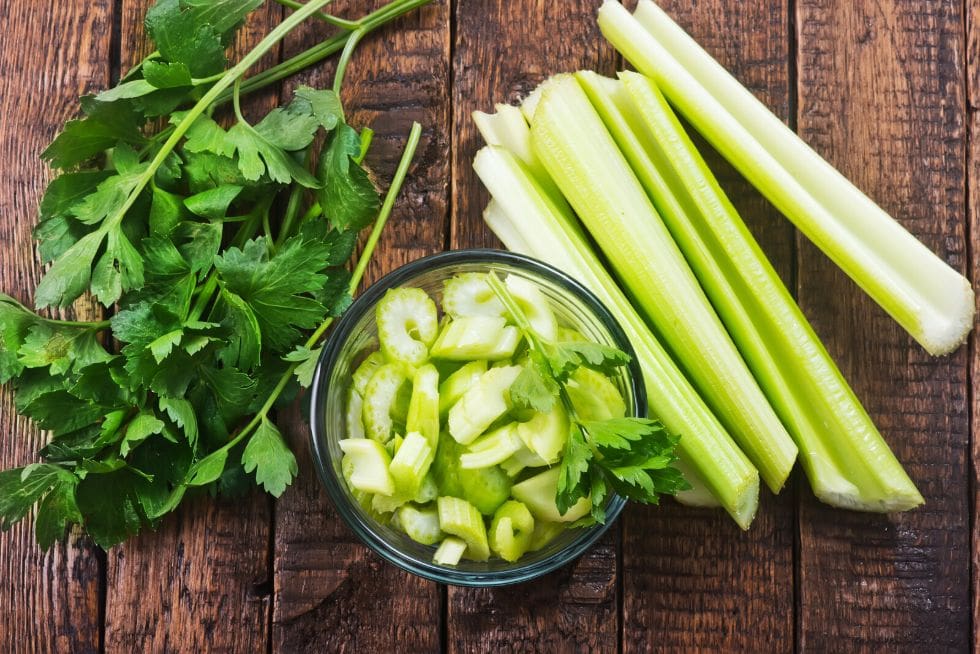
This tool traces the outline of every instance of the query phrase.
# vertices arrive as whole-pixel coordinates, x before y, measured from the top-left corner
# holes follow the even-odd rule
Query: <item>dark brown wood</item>
[[[451,248],[501,246],[481,220],[488,196],[471,168],[472,157],[483,143],[470,117],[474,110],[491,112],[495,103],[516,104],[538,84],[553,73],[586,68],[609,74],[615,69],[616,55],[600,36],[594,19],[598,3],[578,0],[549,4],[525,0],[502,3],[489,0],[460,0],[456,7],[456,31],[453,56],[455,86],[453,92],[453,215],[451,235]],[[616,651],[619,638],[617,554],[620,533],[616,528],[576,564],[526,585],[497,589],[449,588],[447,612],[447,647],[452,652],[484,651],[519,652]]]
[[[687,508],[671,502],[661,507],[633,507],[625,514],[623,551],[625,651],[751,651],[788,652],[793,650],[794,601],[793,584],[794,484],[792,480],[777,498],[763,488],[759,512],[749,531],[743,532],[722,512]],[[676,0],[661,5],[765,104],[785,120],[790,114],[791,83],[789,73],[789,10],[787,2],[716,0],[694,4]],[[709,164],[783,279],[792,289],[793,228],[753,189],[717,155],[701,145]]]
[[[980,281],[980,267],[976,260],[980,247],[980,110],[980,25],[980,4],[968,2],[966,12],[967,40],[966,59],[968,142],[967,194],[968,200],[966,223],[970,238],[967,261],[970,277],[976,290]],[[980,640],[975,633],[980,622],[980,518],[980,441],[977,437],[980,420],[980,346],[975,332],[970,342],[971,382],[971,420],[972,464],[969,478],[972,483],[971,509],[972,539],[972,581],[972,644],[974,652],[980,652]]]
[[[891,516],[876,516],[829,509],[806,493],[800,505],[799,642],[801,649],[931,652],[967,650],[970,638],[968,482],[967,478],[968,408],[966,347],[943,359],[929,356],[813,246],[800,240],[800,300],[815,329],[926,499],[926,505],[913,512]],[[855,3],[838,0],[798,0],[799,132],[808,142],[956,269],[966,269],[966,242],[964,219],[966,121],[965,114],[963,2],[948,0],[895,1]]]
[[[360,543],[333,509],[314,470],[310,456],[308,426],[299,411],[294,409],[278,419],[299,461],[300,475],[277,503],[275,514],[275,599],[273,621],[273,650],[284,653],[338,651],[362,652],[389,651],[429,652],[440,649],[441,591],[435,583],[424,581],[386,563]],[[406,262],[443,249],[448,228],[449,130],[449,77],[448,54],[450,27],[449,3],[436,2],[361,43],[347,70],[343,98],[349,122],[358,127],[369,126],[376,131],[367,161],[382,189],[387,188],[398,162],[413,120],[425,128],[413,167],[369,267],[366,284]],[[329,89],[333,79],[333,65],[327,65],[291,80],[286,92],[298,82]],[[287,42],[286,57],[323,37],[324,26],[314,26]],[[366,10],[363,2],[349,2],[330,6],[338,15],[356,15]]]
[[[271,532],[271,501],[257,490],[243,499],[214,501],[206,496],[187,503],[165,519],[157,532],[146,532],[108,552],[106,587],[105,650],[122,652],[209,651],[263,651],[267,648],[272,582],[269,555]],[[126,0],[123,4],[121,63],[124,70],[138,61],[149,50],[143,34],[142,21],[150,0]],[[280,7],[271,5],[254,14],[239,35],[231,56],[239,56],[256,44],[279,19]],[[247,106],[264,112],[276,104],[274,96],[251,99]],[[276,48],[265,59],[266,64],[278,55]]]
[[[79,112],[77,97],[107,85],[110,74],[109,32],[113,17],[113,3],[107,0],[82,3],[62,3],[40,11],[28,3],[7,3],[0,11],[4,34],[0,44],[0,158],[5,163],[0,189],[0,289],[30,305],[34,289],[43,269],[37,259],[31,234],[40,195],[53,175],[38,155],[55,136],[64,121]],[[32,519],[26,519],[0,538],[0,647],[9,652],[95,652],[101,645],[100,586],[104,571],[96,548],[75,529],[65,540],[42,553],[35,543]],[[47,439],[13,410],[11,394],[7,389],[0,390],[0,468],[20,466],[37,461],[36,452]],[[82,299],[73,313],[81,319],[92,319],[97,313],[91,302]]]

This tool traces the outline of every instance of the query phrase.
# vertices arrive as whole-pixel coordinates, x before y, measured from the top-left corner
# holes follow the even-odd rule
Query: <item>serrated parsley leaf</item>
[[[255,433],[249,439],[242,456],[242,465],[246,473],[256,472],[256,482],[264,487],[265,491],[279,498],[298,473],[298,466],[295,458],[278,429],[271,421],[264,417]]]
[[[573,423],[570,429],[569,435],[561,462],[557,487],[556,504],[559,512],[562,516],[580,499],[587,496],[589,492],[589,482],[588,471],[593,458],[592,452],[579,425]]]
[[[139,129],[143,121],[142,116],[130,102],[125,100],[108,103],[97,101],[89,97],[82,99],[86,117],[66,122],[63,130],[44,151],[41,156],[55,168],[67,169],[92,158],[115,146],[120,142],[136,145],[143,145],[146,141]]]
[[[283,360],[293,363],[298,363],[294,373],[300,385],[304,388],[308,388],[312,383],[315,370],[322,348],[317,348],[311,349],[304,346],[297,346],[297,348],[283,357]]]
[[[331,134],[327,148],[318,161],[317,177],[320,181],[320,187],[316,193],[324,214],[333,226],[341,230],[360,230],[373,220],[380,206],[379,194],[365,171],[355,160],[361,153],[361,141],[358,132],[344,123],[339,123]]]
[[[194,77],[206,77],[219,72],[225,68],[227,61],[224,54],[225,46],[221,33],[208,20],[208,16],[191,8],[182,7],[180,0],[160,0],[147,11],[145,22],[147,31],[163,58],[170,62],[185,64]]]
[[[546,359],[538,350],[530,350],[528,361],[510,388],[510,396],[513,403],[520,408],[532,409],[542,413],[547,413],[551,411],[558,399],[559,386],[552,375]]]
[[[617,348],[601,344],[588,342],[568,342],[556,343],[544,342],[542,348],[550,363],[556,377],[564,381],[579,367],[586,367],[607,375],[615,374],[615,369],[629,363],[630,357]]]

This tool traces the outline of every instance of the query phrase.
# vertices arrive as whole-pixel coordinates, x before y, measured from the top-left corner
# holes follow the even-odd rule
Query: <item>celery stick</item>
[[[681,435],[678,453],[698,474],[716,498],[742,528],[749,527],[758,506],[758,474],[647,327],[595,255],[566,205],[562,208],[551,201],[521,163],[507,151],[489,146],[478,152],[473,166],[501,209],[498,218],[519,217],[500,229],[494,224],[489,225],[507,247],[538,258],[568,273],[589,288],[614,315],[629,337],[643,371],[651,414],[656,416],[673,432]],[[520,234],[521,241],[509,241],[508,234]],[[521,244],[534,244],[534,248],[520,250]]]
[[[508,249],[518,252],[531,252],[531,247],[524,240],[520,233],[495,199],[491,199],[483,213],[484,221],[505,245]]]
[[[587,72],[578,77],[630,162],[769,399],[799,447],[801,459],[817,498],[833,506],[872,511],[901,511],[920,505],[924,500],[905,473],[705,163],[657,87],[646,77],[636,73],[622,73],[622,84]]]
[[[780,491],[795,462],[798,450],[755,381],[677,246],[630,167],[575,77],[567,77],[544,90],[531,124],[532,147],[645,314],[708,403],[775,493]]]
[[[599,25],[605,37],[641,72],[652,77],[670,101],[712,145],[929,352],[936,355],[950,353],[966,339],[974,320],[974,295],[970,282],[940,259],[800,139],[650,0],[640,0],[635,18],[616,1],[606,0],[599,12]]]

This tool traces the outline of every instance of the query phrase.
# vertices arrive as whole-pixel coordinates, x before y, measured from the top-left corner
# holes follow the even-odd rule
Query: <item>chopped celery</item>
[[[350,458],[350,470],[348,481],[353,488],[366,492],[389,496],[393,495],[395,490],[394,483],[389,471],[390,457],[383,445],[376,441],[368,439],[343,439],[338,444],[345,455],[344,464]]]
[[[447,537],[441,543],[437,549],[433,557],[433,562],[440,565],[452,566],[457,565],[462,558],[467,549],[467,545],[463,540],[453,537]]]
[[[462,491],[461,496],[477,508],[484,515],[491,516],[501,504],[505,502],[511,496],[512,480],[498,465],[484,468],[467,470],[460,469],[460,484]]]
[[[507,289],[514,298],[520,308],[526,315],[531,326],[538,335],[547,340],[552,341],[556,338],[558,326],[555,316],[549,305],[549,301],[534,282],[512,274],[507,276],[505,283]]]
[[[486,281],[486,275],[479,273],[463,273],[455,276],[444,282],[442,305],[445,312],[454,319],[473,316],[499,317],[504,315],[504,307],[493,293]]]
[[[530,548],[535,522],[533,516],[524,504],[512,500],[505,503],[499,507],[495,513],[488,532],[490,549],[508,562],[515,562]]]
[[[506,460],[523,446],[516,433],[516,425],[511,423],[481,437],[469,445],[460,458],[460,466],[463,470],[484,468],[496,465]]]
[[[542,520],[536,520],[535,522],[530,544],[528,551],[534,552],[540,550],[566,531],[568,527],[566,524],[546,521]]]
[[[519,344],[520,336],[516,327],[506,325],[505,318],[498,316],[468,316],[458,318],[447,323],[443,328],[431,349],[431,355],[435,358],[440,358],[463,361],[477,359],[499,360],[511,357]]]
[[[424,545],[434,545],[445,537],[444,532],[440,529],[438,513],[436,507],[427,507],[419,508],[407,503],[397,511],[397,520],[402,530],[415,541]]]
[[[362,414],[366,436],[382,443],[387,443],[392,437],[393,422],[392,411],[396,403],[397,398],[406,380],[400,366],[396,364],[386,364],[377,368],[367,385],[364,397]]]
[[[439,494],[439,489],[430,465],[430,471],[423,479],[420,487],[413,498],[414,502],[422,504],[435,500]]]
[[[801,461],[817,497],[831,505],[871,511],[905,510],[921,504],[923,499],[902,468],[708,168],[661,93],[646,76],[624,72],[622,86],[613,80],[607,100],[613,100],[620,113],[612,130],[727,327],[768,398],[800,448]]]
[[[640,0],[634,17],[618,2],[607,0],[599,10],[599,26],[604,35],[639,71],[652,77],[674,106],[732,164],[929,352],[941,355],[952,351],[963,342],[974,324],[974,293],[968,280],[946,264],[807,145],[650,0]]]
[[[346,407],[345,421],[348,438],[365,438],[365,431],[362,417],[363,409],[363,399],[361,395],[355,388],[351,387],[348,392],[348,397]]]
[[[368,383],[378,368],[386,363],[384,356],[380,351],[374,351],[367,356],[352,374],[352,386],[362,397],[365,395]]]
[[[391,361],[403,362],[412,366],[418,366],[425,362],[428,357],[428,348],[435,340],[438,330],[438,316],[435,304],[424,290],[416,288],[398,288],[388,290],[385,295],[378,303],[376,311],[376,321],[382,353]]]
[[[599,421],[624,417],[626,413],[626,404],[621,394],[613,382],[607,377],[596,371],[585,368],[579,368],[571,377],[566,387],[569,397],[576,412],[581,419],[589,421]]]
[[[431,469],[431,473],[441,494],[460,497],[464,494],[460,476],[460,456],[463,451],[463,446],[459,445],[448,433],[442,432],[440,437]]]
[[[411,397],[406,419],[406,432],[417,432],[426,438],[431,448],[435,448],[437,444],[440,430],[439,411],[439,373],[433,365],[428,364],[418,368],[413,379]]]
[[[413,497],[418,492],[434,458],[434,450],[427,438],[418,432],[413,431],[407,434],[391,461],[389,470],[395,484],[396,491],[400,496]]]
[[[513,486],[511,492],[514,498],[524,503],[536,518],[547,521],[568,523],[573,522],[589,514],[592,506],[591,501],[587,498],[582,498],[563,515],[559,513],[555,499],[560,468],[553,467]]]
[[[554,463],[558,461],[565,447],[569,432],[569,419],[565,409],[558,403],[547,413],[536,412],[529,421],[519,423],[516,429],[517,435],[528,449],[547,463]]]
[[[499,465],[511,478],[516,477],[520,472],[529,467],[540,467],[547,466],[548,462],[543,459],[529,449],[521,441],[521,447],[510,457]]]
[[[588,339],[580,332],[574,329],[567,327],[559,326],[556,337],[556,340],[560,342],[588,342]]]
[[[439,396],[439,409],[440,415],[445,416],[449,410],[463,395],[488,369],[487,361],[483,360],[470,361],[454,372],[441,383],[438,390]]]
[[[567,207],[552,202],[523,165],[509,152],[488,146],[480,150],[473,163],[477,173],[506,215],[511,217],[511,231],[523,235],[523,243],[535,245],[534,249],[523,251],[561,269],[576,278],[598,296],[618,320],[630,339],[644,374],[651,414],[661,419],[671,432],[682,434],[678,449],[679,456],[693,467],[722,505],[742,528],[748,528],[758,507],[758,474],[699,396],[608,274],[578,226]],[[510,249],[517,247],[516,243],[504,241]],[[503,238],[509,232],[494,230]]]
[[[490,554],[485,525],[481,514],[471,503],[459,498],[447,496],[437,498],[437,505],[440,529],[445,532],[461,538],[467,545],[466,553],[467,557],[479,561],[484,561],[488,559]]]
[[[507,393],[511,385],[520,373],[521,368],[516,366],[489,369],[479,380],[465,392],[461,398],[450,410],[448,416],[449,432],[456,441],[465,445],[473,441],[508,410]]]
[[[531,145],[637,302],[704,397],[774,492],[780,491],[796,460],[797,448],[758,386],[677,246],[576,77],[566,77],[548,87],[537,106],[531,126]]]
[[[405,496],[398,493],[396,488],[396,493],[390,496],[378,494],[373,495],[371,499],[371,509],[378,514],[391,514],[396,511],[408,501]]]

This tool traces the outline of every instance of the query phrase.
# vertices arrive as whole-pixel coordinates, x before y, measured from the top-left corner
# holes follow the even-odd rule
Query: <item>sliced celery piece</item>
[[[433,545],[444,538],[445,534],[440,528],[437,508],[433,506],[419,508],[407,503],[397,511],[397,520],[402,530],[415,541],[424,545]]]
[[[461,496],[476,507],[483,515],[490,516],[511,496],[512,480],[498,465],[483,468],[468,470],[460,469],[460,483],[462,490]]]
[[[425,476],[419,489],[416,493],[413,499],[416,503],[423,504],[435,500],[439,494],[439,489],[430,465],[430,472]]]
[[[536,552],[546,546],[568,529],[568,525],[562,523],[550,522],[536,519],[528,552]]]
[[[801,461],[817,497],[828,504],[846,508],[884,512],[905,510],[922,504],[923,499],[898,462],[694,146],[663,96],[649,78],[635,73],[623,73],[623,84],[586,73],[580,78],[660,212],[771,403],[799,446]]]
[[[485,274],[479,273],[462,273],[454,276],[444,282],[442,305],[445,312],[454,319],[462,317],[476,316],[499,317],[504,315],[504,307],[487,283]]]
[[[406,381],[401,367],[396,364],[386,364],[377,368],[367,385],[365,392],[362,411],[365,431],[367,436],[382,443],[387,443],[392,437],[393,422],[392,413],[402,388]]]
[[[383,445],[376,441],[368,439],[344,439],[337,443],[345,455],[343,467],[350,458],[350,471],[348,478],[350,485],[357,490],[389,496],[393,495],[395,490],[394,483],[389,471],[390,457]]]
[[[352,386],[362,397],[365,395],[368,383],[378,368],[386,363],[384,356],[380,351],[374,351],[367,356],[352,374]]]
[[[463,540],[453,537],[447,537],[441,543],[434,554],[433,558],[433,562],[439,565],[452,566],[457,565],[462,558],[467,549],[467,545]]]
[[[521,371],[519,365],[489,369],[479,380],[465,392],[461,398],[450,410],[448,416],[448,431],[456,441],[465,445],[473,441],[508,410],[508,390]]]
[[[505,286],[524,313],[535,332],[546,340],[552,341],[556,339],[558,326],[557,321],[547,298],[537,285],[530,280],[512,274],[505,277]]]
[[[445,532],[461,538],[467,545],[467,557],[479,561],[484,561],[488,559],[490,554],[485,524],[482,515],[471,503],[459,498],[446,496],[437,498],[437,505],[440,529]]]
[[[568,415],[560,403],[556,403],[552,410],[547,413],[536,412],[530,420],[518,424],[516,429],[517,435],[528,449],[547,463],[554,463],[559,460],[567,442],[570,427]]]
[[[592,507],[591,501],[587,498],[583,497],[563,515],[559,513],[555,499],[560,468],[555,467],[544,471],[517,484],[512,485],[511,492],[514,498],[524,503],[536,518],[547,521],[568,523],[576,521],[589,513]]]
[[[530,548],[535,522],[533,516],[525,505],[519,502],[511,500],[500,506],[495,513],[488,533],[490,549],[506,561],[515,562]]]
[[[363,409],[363,399],[361,395],[355,388],[351,387],[348,391],[348,397],[346,406],[345,421],[348,438],[365,438],[365,431],[362,417]]]
[[[576,77],[566,77],[545,89],[531,125],[532,146],[642,310],[700,392],[752,462],[773,492],[781,490],[794,464],[798,450],[747,367],[673,239]]]
[[[421,487],[424,478],[434,458],[434,450],[427,438],[418,432],[413,431],[407,434],[391,461],[389,468],[390,473],[395,483],[396,492],[400,495],[407,497],[414,497]]]
[[[674,106],[727,159],[783,213],[931,354],[946,354],[957,348],[966,338],[973,325],[975,295],[968,279],[947,265],[807,145],[650,0],[640,0],[634,17],[618,2],[607,0],[599,10],[599,26],[604,35],[639,71],[652,77]]]
[[[519,343],[520,337],[517,328],[506,324],[506,319],[500,316],[467,316],[452,320],[445,324],[431,349],[431,355],[435,358],[463,361],[468,361],[476,359],[497,360],[511,358]]]
[[[460,458],[460,466],[463,470],[486,468],[501,463],[510,457],[522,447],[522,443],[516,432],[516,424],[511,423],[481,437],[469,445]]]
[[[438,390],[439,396],[439,409],[440,415],[445,416],[449,410],[463,395],[488,369],[487,361],[483,360],[470,361],[454,372],[441,383]]]
[[[396,489],[395,494],[389,496],[378,494],[372,495],[371,506],[373,511],[378,514],[392,514],[409,501],[405,496],[400,494]]]
[[[627,408],[624,399],[615,384],[606,376],[594,370],[586,368],[578,368],[567,382],[566,390],[577,414],[583,421],[600,421],[625,417]]]
[[[428,348],[435,340],[438,330],[438,316],[435,302],[420,288],[398,288],[388,290],[384,296],[378,303],[376,310],[376,319],[381,351],[391,361],[403,362],[412,366],[418,366],[425,362],[428,357]]]
[[[511,217],[511,228],[523,236],[524,243],[534,243],[536,248],[522,252],[536,257],[559,268],[583,283],[608,307],[629,337],[643,371],[651,413],[663,421],[670,431],[682,435],[677,453],[696,470],[713,494],[742,528],[748,528],[757,510],[759,484],[758,473],[705,404],[602,265],[566,205],[555,205],[542,191],[522,163],[507,151],[487,146],[479,151],[474,161],[475,170],[506,215]],[[513,249],[517,244],[505,241],[507,247]],[[495,232],[502,238],[509,232]]]
[[[543,459],[529,449],[521,441],[521,447],[510,457],[499,465],[511,479],[515,477],[528,467],[540,467],[547,466],[548,462]]]
[[[427,364],[417,369],[413,379],[411,397],[406,419],[406,432],[418,432],[427,440],[431,448],[435,448],[438,442],[440,428],[439,407],[439,373],[433,365]]]

